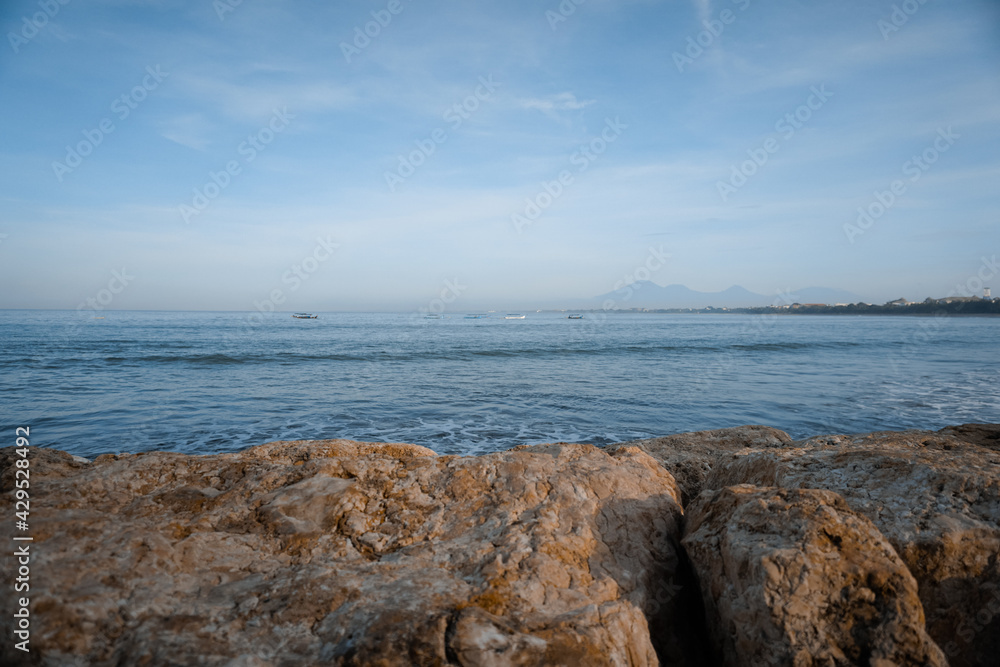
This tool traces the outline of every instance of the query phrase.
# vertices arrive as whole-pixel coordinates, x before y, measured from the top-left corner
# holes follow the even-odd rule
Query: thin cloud
[[[291,113],[338,110],[351,106],[358,99],[351,89],[329,83],[320,82],[300,83],[296,82],[259,84],[242,84],[219,78],[178,75],[177,85],[202,104],[214,106],[222,115],[242,120],[259,120],[266,117],[276,109],[287,107]]]
[[[700,22],[704,22],[710,19],[712,11],[711,0],[694,0],[694,2]]]
[[[175,143],[200,151],[205,150],[211,142],[212,126],[201,114],[187,114],[169,119],[161,125],[161,136]]]
[[[520,100],[520,106],[524,109],[534,109],[540,111],[547,116],[555,120],[562,121],[563,119],[561,112],[574,111],[580,110],[595,103],[595,100],[578,100],[572,92],[564,92],[544,98],[529,98]]]

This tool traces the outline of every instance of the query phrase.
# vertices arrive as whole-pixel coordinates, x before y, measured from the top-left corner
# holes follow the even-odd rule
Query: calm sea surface
[[[321,313],[318,320],[295,320],[285,313],[267,318],[247,313],[165,312],[110,312],[36,311],[0,311],[2,422],[10,446],[15,426],[30,425],[33,445],[54,447],[87,457],[101,453],[165,450],[193,453],[232,451],[273,440],[337,438],[422,444],[442,453],[483,453],[526,443],[569,441],[600,444],[685,431],[757,423],[780,427],[796,437],[880,429],[933,428],[973,421],[1000,422],[1000,318],[958,318],[612,314],[587,314],[583,320],[568,320],[564,314],[528,312],[524,320],[505,320],[502,313],[471,320],[460,314],[433,321],[406,314]]]

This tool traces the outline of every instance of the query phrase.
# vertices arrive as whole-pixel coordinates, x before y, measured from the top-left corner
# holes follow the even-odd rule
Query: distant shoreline
[[[725,309],[717,308],[709,310],[703,309],[698,310],[676,309],[657,309],[603,310],[599,309],[591,310],[580,310],[572,311],[587,314],[611,313],[628,314],[693,314],[726,315],[738,314],[745,315],[780,315],[784,316],[813,315],[846,316],[852,315],[861,316],[879,316],[938,317],[983,317],[987,318],[1000,317],[1000,312],[975,313],[925,312],[829,312],[800,311],[755,309]],[[562,311],[542,311],[546,312],[564,312]]]
[[[877,305],[858,304],[840,305],[810,304],[793,304],[788,306],[743,307],[731,308],[724,307],[688,308],[637,308],[608,310],[596,309],[571,311],[583,313],[618,312],[625,313],[697,314],[800,315],[869,315],[952,317],[994,317],[1000,315],[1000,300],[975,299],[966,301],[939,302],[935,301],[914,303],[902,305],[891,304]]]
[[[744,315],[826,315],[841,316],[854,315],[877,316],[946,317],[1000,317],[1000,301],[984,302],[978,303],[959,303],[929,306],[921,302],[910,306],[809,306],[787,307],[757,307],[655,308],[526,308],[519,309],[530,317],[533,313],[560,314],[698,314],[721,315],[739,314]],[[83,311],[67,308],[0,308],[0,312],[75,312],[79,315],[103,319],[100,314],[125,313],[151,313],[258,314],[255,310],[209,310],[187,309],[175,310],[153,309],[106,309],[98,311],[88,309]],[[347,314],[392,314],[414,316],[414,310],[316,310],[320,315]],[[290,316],[294,311],[271,311],[262,315],[269,316]],[[461,317],[462,311],[442,313],[442,318]],[[487,312],[480,309],[468,309],[472,312]]]

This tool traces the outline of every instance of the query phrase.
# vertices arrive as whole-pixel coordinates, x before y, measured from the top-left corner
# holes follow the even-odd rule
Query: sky
[[[765,296],[815,285],[848,290],[870,302],[938,297],[990,283],[1000,245],[1000,3],[984,1],[547,0],[309,2],[304,0],[5,0],[0,6],[0,171],[0,308],[236,310],[395,310],[520,308],[604,294],[636,278],[714,292],[737,284]]]

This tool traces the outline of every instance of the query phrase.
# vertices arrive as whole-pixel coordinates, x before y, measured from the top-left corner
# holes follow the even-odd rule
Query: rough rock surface
[[[921,605],[928,633],[955,667],[996,664],[1000,641],[1000,425],[961,425],[942,430],[818,437],[796,442],[775,428],[749,426],[623,443],[602,450],[586,445],[541,445],[476,457],[437,456],[425,447],[333,441],[272,443],[234,454],[203,456],[157,453],[100,457],[91,463],[54,450],[31,449],[32,662],[51,665],[224,665],[250,667],[309,664],[452,665],[600,665],[710,664],[706,619],[715,632],[726,600],[748,600],[730,586],[747,584],[764,561],[783,564],[777,580],[760,584],[775,592],[748,628],[797,627],[796,599],[828,607],[810,632],[789,638],[787,646],[809,646],[824,631],[850,661],[855,648],[905,664],[925,646],[928,665],[941,658],[920,635]],[[692,536],[708,531],[741,536],[747,526],[727,524],[726,506],[758,522],[760,540],[734,539],[714,551],[699,551]],[[732,641],[764,657],[772,637],[739,627]],[[0,493],[10,507],[14,484],[11,448],[0,450]],[[682,506],[689,508],[688,538],[704,590],[698,591],[689,557],[679,544]],[[837,566],[819,567],[816,554],[834,554],[822,535],[843,528]],[[0,664],[19,664],[4,623]],[[0,586],[9,591],[15,571],[9,554],[0,573]],[[838,577],[845,582],[839,597],[814,593]],[[853,619],[855,628],[845,635],[837,613]],[[918,583],[916,601],[900,562]],[[797,653],[790,664],[822,664]],[[774,514],[751,511],[767,498]],[[759,487],[753,491],[722,490],[743,483]],[[7,619],[12,596],[5,595],[0,612]]]
[[[712,464],[713,468],[703,481],[704,488],[715,489],[737,484],[832,490],[844,497],[850,508],[868,517],[891,543],[917,581],[930,635],[943,649],[953,667],[997,664],[1000,653],[1000,425],[971,424],[932,431],[881,432],[858,435],[819,436],[778,448],[752,449],[722,453]]]
[[[681,490],[682,501],[685,506],[698,495],[714,464],[725,455],[750,449],[764,449],[785,447],[793,441],[787,433],[771,427],[755,425],[737,427],[678,434],[611,445],[607,449],[611,451],[624,446],[635,446],[647,452],[673,474]]]
[[[323,441],[267,444],[234,454],[203,456],[156,453],[100,457],[90,464],[53,450],[32,449],[32,660],[50,665],[227,665],[248,667],[313,664],[416,665],[651,665],[683,662],[690,614],[678,614],[679,495],[673,477],[641,450],[627,447],[610,454],[589,445],[543,445],[476,457],[446,457],[417,446]],[[3,492],[12,490],[11,448],[0,451]],[[0,663],[21,661],[6,629]],[[9,591],[12,568],[3,568],[0,584]]]
[[[704,492],[688,510],[683,543],[699,577],[713,643],[724,664],[751,667],[763,665],[857,665],[934,666],[947,664],[941,651],[927,635],[915,581],[891,546],[868,520],[850,509],[841,497],[829,491],[764,488],[746,485]]]

